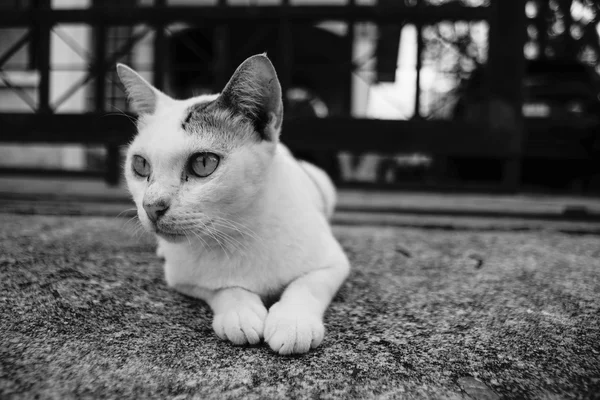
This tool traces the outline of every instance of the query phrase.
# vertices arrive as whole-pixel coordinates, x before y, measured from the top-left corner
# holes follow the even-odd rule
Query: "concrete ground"
[[[344,211],[336,214],[334,230],[352,262],[353,272],[326,314],[327,337],[319,348],[303,356],[281,358],[264,345],[238,348],[220,340],[211,332],[211,311],[200,301],[182,296],[166,287],[151,239],[135,228],[135,222],[116,216],[128,206],[119,200],[102,202],[73,201],[65,208],[65,201],[26,199],[0,195],[0,399],[58,398],[260,399],[265,398],[392,399],[600,398],[600,223],[589,221],[544,220],[528,218],[473,218],[463,216]]]

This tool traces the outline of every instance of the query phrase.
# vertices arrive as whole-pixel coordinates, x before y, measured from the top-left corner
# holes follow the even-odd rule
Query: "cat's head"
[[[125,170],[127,183],[138,210],[139,219],[145,228],[170,241],[178,241],[204,235],[219,229],[223,231],[235,230],[235,216],[241,216],[256,203],[265,184],[279,137],[283,115],[280,84],[273,66],[266,55],[255,55],[240,64],[221,94],[200,96],[184,100],[176,100],[159,91],[130,68],[121,64],[117,65],[118,74],[125,87],[132,107],[138,114],[138,134],[128,148]]]

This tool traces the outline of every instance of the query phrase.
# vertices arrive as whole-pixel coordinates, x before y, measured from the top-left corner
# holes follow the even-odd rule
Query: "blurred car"
[[[523,80],[523,103],[522,110],[525,127],[525,136],[523,152],[522,181],[525,185],[556,189],[586,190],[591,188],[592,181],[600,174],[599,158],[600,152],[600,78],[593,68],[573,60],[549,59],[528,61]],[[483,69],[477,69],[463,85],[452,118],[465,120],[473,117],[474,112],[485,100]],[[464,168],[467,161],[455,160],[458,170],[466,171],[474,167]]]
[[[567,60],[536,60],[528,63],[523,84],[524,91],[523,114],[525,120],[526,134],[523,169],[523,180],[528,183],[561,188],[567,187],[577,190],[591,189],[592,179],[600,172],[598,159],[600,151],[600,78],[592,67],[575,61]]]
[[[597,123],[600,115],[600,78],[592,67],[575,61],[567,60],[550,60],[546,59],[530,61],[527,65],[523,85],[524,93],[523,112],[524,118],[549,119],[557,122],[567,120],[576,125],[590,123]]]

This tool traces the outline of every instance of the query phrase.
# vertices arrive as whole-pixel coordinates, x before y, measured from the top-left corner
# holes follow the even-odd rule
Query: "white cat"
[[[129,147],[125,170],[128,187],[136,204],[140,221],[147,230],[156,234],[159,244],[158,253],[165,257],[165,276],[168,284],[182,293],[205,300],[214,312],[213,329],[219,337],[237,344],[257,344],[263,339],[279,354],[304,353],[320,344],[324,335],[323,315],[331,300],[349,273],[349,263],[341,247],[332,234],[328,221],[335,203],[335,189],[326,174],[315,166],[297,161],[279,141],[283,115],[281,88],[274,69],[266,55],[255,55],[240,65],[221,94],[195,97],[187,100],[175,100],[160,92],[127,66],[119,64],[117,70],[129,96],[132,107],[139,115],[138,134]],[[272,297],[278,300],[268,310],[265,306]]]

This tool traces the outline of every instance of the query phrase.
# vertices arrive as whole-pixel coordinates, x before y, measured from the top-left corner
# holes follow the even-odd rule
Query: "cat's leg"
[[[206,300],[214,313],[212,326],[217,336],[224,340],[228,340],[237,345],[252,344],[257,344],[263,339],[264,323],[268,313],[260,297],[256,294],[247,290],[237,287],[220,289]]]
[[[320,345],[324,336],[323,315],[333,297],[349,273],[349,263],[344,253],[340,249],[334,260],[328,267],[310,272],[298,278],[289,284],[283,293],[281,299],[270,308],[265,324],[264,336],[271,349],[281,354],[293,354],[304,353]]]

